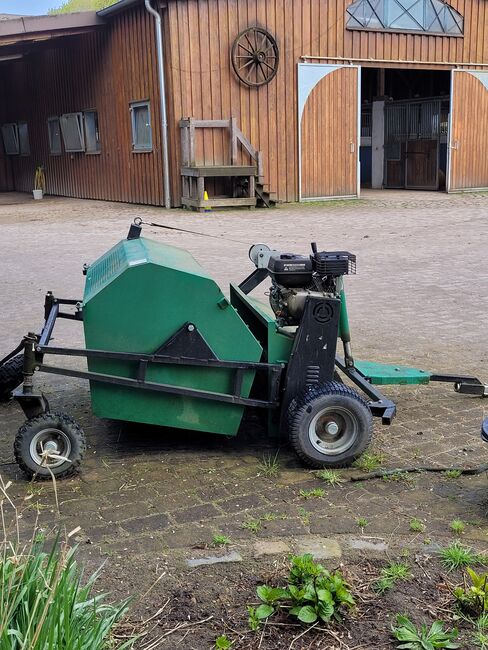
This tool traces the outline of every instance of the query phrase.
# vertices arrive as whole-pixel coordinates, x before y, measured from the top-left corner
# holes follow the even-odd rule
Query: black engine
[[[337,251],[331,252],[317,251],[316,243],[312,243],[312,255],[306,256],[272,251],[267,264],[267,269],[272,281],[272,286],[270,292],[270,303],[280,325],[297,325],[300,321],[307,296],[339,297],[342,287],[342,276],[356,273],[356,256],[346,251]]]

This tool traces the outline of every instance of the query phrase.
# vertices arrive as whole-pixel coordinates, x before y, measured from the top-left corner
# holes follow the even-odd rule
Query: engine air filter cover
[[[309,256],[305,256],[288,253],[282,253],[270,257],[268,265],[269,274],[274,281],[283,286],[292,288],[307,286],[312,280],[312,276],[313,270],[312,261]]]
[[[326,252],[324,251],[315,253],[312,257],[314,270],[321,276],[338,276],[352,274],[356,274],[356,256],[346,251],[340,251]]]

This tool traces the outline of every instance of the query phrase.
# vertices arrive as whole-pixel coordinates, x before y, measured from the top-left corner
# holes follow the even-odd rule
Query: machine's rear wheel
[[[24,356],[23,354],[19,354],[0,366],[0,401],[8,401],[11,395],[11,392],[21,384],[23,380],[23,364]]]
[[[289,435],[291,444],[299,457],[308,465],[315,468],[347,466],[363,453],[370,443],[372,437],[373,425],[372,415],[367,403],[356,391],[339,382],[332,381],[308,391],[303,397],[296,400],[289,411]]]
[[[86,448],[86,443],[83,430],[72,418],[65,414],[48,412],[27,420],[24,425],[20,427],[14,442],[14,451],[16,460],[22,471],[30,477],[34,476],[41,479],[51,478],[51,473],[58,478],[66,477],[74,473],[82,461]]]

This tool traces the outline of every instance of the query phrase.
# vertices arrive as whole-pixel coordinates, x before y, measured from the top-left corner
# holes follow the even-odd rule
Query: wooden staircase
[[[181,202],[183,206],[200,211],[216,207],[264,207],[269,208],[274,206],[276,202],[264,185],[262,153],[254,148],[237,126],[235,117],[228,120],[196,120],[190,117],[180,121],[182,160],[181,174],[182,184],[182,193]],[[196,129],[226,129],[229,135],[229,163],[218,165],[197,164],[196,141]],[[206,179],[227,179],[227,183],[230,187],[230,193],[223,196],[210,196],[206,199]],[[247,154],[250,160],[249,164],[242,164],[242,154]]]

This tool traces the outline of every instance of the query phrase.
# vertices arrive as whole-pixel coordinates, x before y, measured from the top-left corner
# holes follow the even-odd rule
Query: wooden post
[[[255,176],[253,175],[249,177],[249,198],[254,198],[255,196]]]
[[[230,165],[237,165],[237,131],[236,118],[231,116],[230,121]]]
[[[181,129],[181,143],[182,165],[186,167],[189,163],[189,137],[188,126],[182,124]]]
[[[263,184],[264,180],[263,159],[263,155],[261,151],[257,151],[257,174],[259,183]]]
[[[189,129],[188,127],[189,135],[189,166],[195,166],[195,126],[193,122],[193,118],[189,118],[188,123],[189,121]]]
[[[197,179],[197,197],[199,201],[203,202],[204,200],[204,193],[205,189],[204,182],[204,177],[200,175]]]

